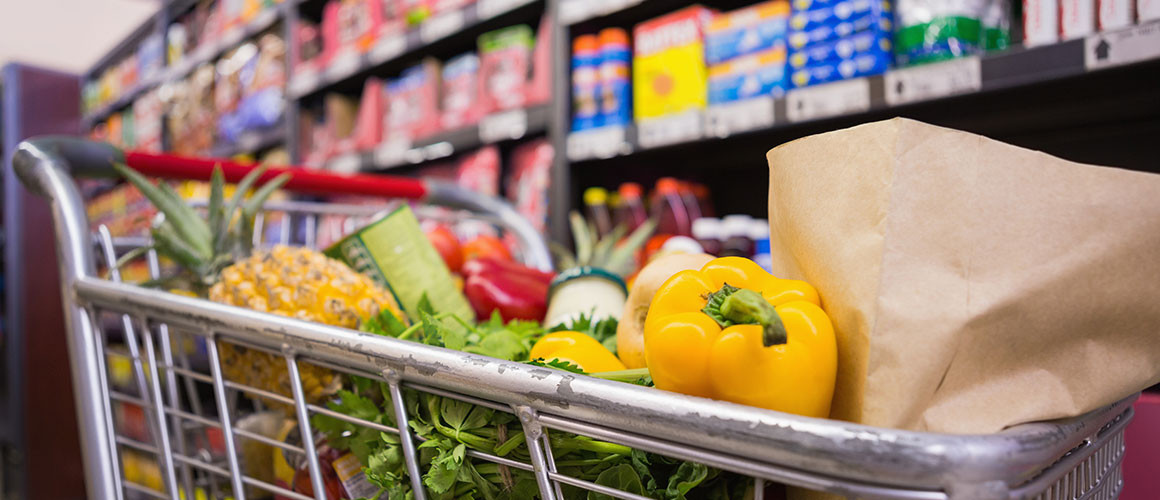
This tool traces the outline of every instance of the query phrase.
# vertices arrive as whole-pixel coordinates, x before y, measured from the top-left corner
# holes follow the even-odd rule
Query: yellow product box
[[[634,115],[637,119],[652,118],[707,107],[707,71],[704,56],[705,28],[712,19],[714,11],[695,5],[642,23],[634,27],[633,89]]]

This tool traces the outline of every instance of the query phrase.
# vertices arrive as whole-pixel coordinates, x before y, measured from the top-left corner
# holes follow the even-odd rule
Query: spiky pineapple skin
[[[365,276],[336,261],[308,248],[278,245],[267,251],[257,251],[222,270],[219,281],[210,288],[209,298],[216,302],[347,328],[357,328],[363,319],[376,316],[385,308],[402,319],[400,310],[392,295]],[[269,353],[227,343],[221,343],[221,362],[224,376],[228,379],[289,397],[292,393],[285,359]],[[338,390],[341,381],[331,370],[308,363],[301,363],[298,368],[307,402],[316,403]]]

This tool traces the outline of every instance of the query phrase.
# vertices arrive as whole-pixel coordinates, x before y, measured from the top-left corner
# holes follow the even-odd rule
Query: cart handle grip
[[[552,270],[550,253],[542,235],[533,228],[529,222],[505,201],[462,188],[454,184],[399,176],[360,174],[341,175],[302,167],[269,167],[258,180],[265,182],[285,173],[291,177],[283,188],[292,192],[328,195],[339,194],[402,198],[471,211],[492,217],[518,239],[527,265],[543,270]],[[47,136],[26,141],[20,145],[22,149],[37,152],[60,161],[27,163],[27,168],[16,168],[27,186],[45,197],[56,198],[33,172],[20,172],[37,166],[67,168],[71,174],[80,177],[116,177],[111,164],[121,162],[147,176],[187,180],[209,180],[215,166],[220,166],[227,182],[236,183],[257,166],[227,160],[195,158],[133,151],[123,152],[109,144],[61,136]]]

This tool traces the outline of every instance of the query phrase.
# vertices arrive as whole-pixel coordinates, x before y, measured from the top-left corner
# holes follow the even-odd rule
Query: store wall
[[[2,340],[3,396],[0,427],[4,449],[4,498],[53,499],[84,498],[83,476],[61,305],[61,294],[49,204],[25,190],[11,169],[11,154],[23,138],[47,134],[78,134],[79,79],[73,75],[10,63],[2,69],[3,87],[4,214],[5,248],[5,321]]]

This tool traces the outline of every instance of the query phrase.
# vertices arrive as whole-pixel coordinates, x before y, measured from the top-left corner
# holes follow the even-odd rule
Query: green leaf
[[[650,469],[651,464],[649,458],[649,454],[641,450],[633,449],[631,453],[631,465],[641,479],[644,489],[651,493],[656,491],[657,487],[657,481]]]
[[[556,263],[556,268],[560,270],[566,270],[579,266],[572,251],[564,246],[554,241],[549,241],[549,249],[553,256]]]
[[[669,500],[685,500],[688,492],[703,482],[708,474],[708,468],[704,465],[691,462],[682,462],[675,473],[669,477],[668,486],[665,491],[665,498]]]
[[[656,221],[650,219],[636,229],[620,244],[611,253],[604,269],[621,276],[625,276],[629,273],[634,262],[636,253],[647,241],[655,229],[657,225]]]
[[[466,447],[462,444],[452,445],[449,441],[439,440],[429,440],[419,445],[418,448],[432,448],[437,450],[437,454],[431,461],[427,472],[424,476],[424,484],[435,493],[444,493],[449,491],[455,484],[466,453]]]
[[[536,359],[526,363],[535,366],[540,366],[552,368],[574,373],[585,374],[584,370],[577,365],[569,361],[557,359],[548,360]]]
[[[372,317],[363,322],[360,326],[360,330],[369,333],[392,337],[397,337],[408,328],[390,309],[383,308],[377,316]]]
[[[220,227],[223,214],[223,205],[224,175],[219,164],[214,167],[211,177],[211,183],[210,196],[207,207],[208,215],[208,226],[211,230],[212,234],[212,246],[215,253],[222,253],[222,245],[226,235],[212,230],[214,230]]]
[[[162,224],[152,229],[153,244],[159,252],[176,261],[186,269],[200,277],[205,273],[205,264],[195,249],[186,242],[168,218]]]
[[[595,482],[596,484],[639,495],[643,495],[644,492],[641,480],[638,474],[630,464],[621,464],[610,468],[600,473]],[[594,492],[588,492],[588,500],[610,500],[614,497]]]
[[[433,307],[428,295],[424,292],[421,297],[417,304],[417,309],[420,314],[425,313],[433,316],[437,314]]]
[[[261,165],[249,172],[235,187],[235,191],[233,196],[222,213],[222,217],[219,228],[215,228],[215,232],[222,234],[227,234],[233,221],[235,214],[242,203],[246,194],[257,180],[267,169],[266,165]],[[221,251],[225,251],[224,244]]]
[[[120,163],[114,163],[113,168],[123,177],[137,188],[174,226],[176,232],[187,246],[195,249],[197,254],[205,259],[209,258],[211,253],[208,248],[210,231],[198,214],[179,197],[175,199],[163,188],[159,187],[134,170]]]
[[[488,335],[481,340],[478,346],[469,346],[464,349],[465,351],[506,360],[513,360],[522,359],[526,357],[528,350],[524,343],[521,341],[521,337],[509,330],[500,330]]]
[[[570,213],[570,220],[576,252],[576,260],[578,265],[583,266],[590,264],[593,250],[593,246],[592,235],[589,231],[584,219],[578,212],[574,211]]]
[[[620,224],[615,227],[597,243],[593,251],[592,261],[592,265],[598,267],[604,266],[608,261],[612,251],[615,246],[624,236],[627,230],[627,226]]]

